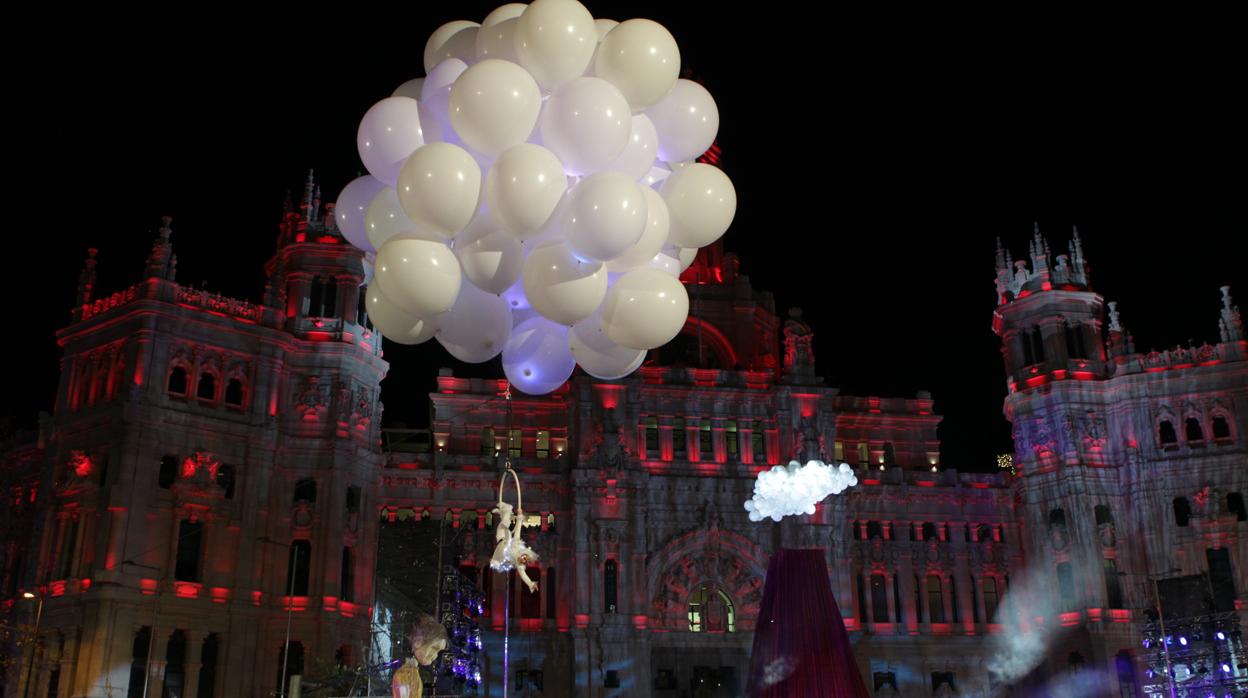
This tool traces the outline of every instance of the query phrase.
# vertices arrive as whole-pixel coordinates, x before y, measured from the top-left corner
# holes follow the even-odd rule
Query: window
[[[844,446],[843,442],[839,441],[834,441],[834,459],[838,462],[844,462]]]
[[[922,534],[922,538],[924,541],[937,540],[939,538],[936,526],[930,522],[923,523],[921,528]]]
[[[604,585],[603,589],[604,597],[604,613],[617,613],[617,563],[613,560],[607,560],[604,565]]]
[[[869,465],[869,446],[865,443],[859,443],[857,447],[858,457],[858,464],[863,465]]]
[[[303,503],[314,503],[316,500],[316,480],[309,478],[304,478],[296,482],[294,490],[293,502],[296,504]]]
[[[952,622],[957,623],[961,622],[959,601],[956,585],[956,578],[950,576],[950,595]]]
[[[1235,611],[1236,599],[1235,580],[1228,548],[1208,548],[1206,552],[1209,574],[1210,586],[1213,596],[1214,607],[1217,612]]]
[[[347,488],[345,499],[345,509],[348,514],[359,512],[361,504],[361,488],[357,486],[351,486]]]
[[[916,574],[914,577],[914,586],[916,617],[916,621],[921,623],[924,622],[924,616],[925,618],[922,591],[919,576]]]
[[[1113,525],[1113,520],[1110,508],[1106,505],[1098,505],[1094,507],[1095,522],[1098,526],[1103,525]]]
[[[325,281],[320,314],[323,317],[336,317],[337,313],[337,283],[336,278],[330,277]]]
[[[903,622],[903,609],[901,600],[898,575],[894,572],[893,577],[893,596],[895,615],[895,622],[899,624]]]
[[[899,690],[896,677],[894,672],[878,672],[873,672],[873,690],[877,692],[881,689],[887,687],[892,688],[894,691]]]
[[[297,641],[292,641],[278,649],[276,683],[278,692],[283,696],[290,696],[289,688],[293,675],[304,675],[304,649],[302,643]],[[285,686],[282,682],[282,675],[285,675]]]
[[[309,540],[296,540],[291,543],[287,565],[287,569],[289,577],[285,589],[287,596],[308,596],[311,545]]]
[[[188,374],[185,368],[181,366],[174,366],[170,372],[167,384],[167,390],[171,395],[184,396],[188,393]]]
[[[1248,521],[1248,511],[1245,507],[1245,501],[1243,495],[1238,492],[1232,492],[1227,495],[1227,508],[1229,512],[1235,514],[1238,521]]]
[[[228,405],[236,407],[242,407],[244,398],[243,395],[243,385],[241,380],[237,378],[231,378],[227,384],[224,401]]]
[[[870,521],[867,525],[868,539],[883,539],[884,537],[882,524],[877,521]]]
[[[934,694],[941,688],[947,685],[955,694],[957,691],[953,672],[931,672],[932,689]]]
[[[216,479],[216,484],[224,490],[224,498],[228,500],[232,499],[235,491],[236,475],[234,466],[227,464],[221,464],[218,468]]]
[[[1049,528],[1059,528],[1064,530],[1066,527],[1066,519],[1064,510],[1060,508],[1057,508],[1050,511],[1049,518]]]
[[[56,571],[55,579],[62,580],[67,579],[74,575],[75,550],[78,536],[79,523],[77,518],[70,518],[64,524],[64,536],[61,542]]]
[[[755,423],[755,427],[751,435],[751,445],[754,462],[760,464],[768,462],[765,443],[765,425],[761,421]]]
[[[518,429],[513,429],[509,431],[508,444],[508,454],[509,458],[517,458],[521,456],[522,452],[522,430]]]
[[[483,427],[481,440],[482,446],[482,455],[490,459],[496,455],[498,450],[495,441],[495,433],[493,427]]]
[[[180,522],[175,567],[175,579],[179,581],[200,582],[200,566],[204,526],[202,522],[193,522],[184,520]]]
[[[978,624],[981,622],[975,582],[974,576],[973,575],[969,577],[969,585],[972,617],[973,623]]]
[[[1218,440],[1231,438],[1230,430],[1228,421],[1226,417],[1222,415],[1215,415],[1212,420],[1213,439]]]
[[[1187,527],[1191,516],[1191,509],[1190,504],[1186,498],[1178,497],[1173,500],[1173,509],[1176,527]]]
[[[216,379],[213,373],[205,371],[201,373],[197,387],[197,399],[205,401],[216,401]]]
[[[1084,340],[1084,334],[1082,325],[1078,323],[1072,324],[1068,322],[1065,325],[1065,332],[1068,356],[1072,358],[1087,358]]]
[[[645,421],[645,448],[647,453],[647,457],[656,457],[659,451],[659,434],[657,418],[653,417],[648,417]]]
[[[173,455],[165,455],[161,459],[158,477],[158,486],[163,489],[169,489],[176,480],[178,471],[178,458]]]
[[[885,583],[885,577],[882,575],[871,575],[872,619],[874,623],[889,623],[889,618],[887,603],[887,591]]]
[[[703,419],[700,426],[699,433],[699,460],[710,460],[713,456],[712,432],[709,420]]]
[[[1042,363],[1045,359],[1044,343],[1041,328],[1035,327],[1029,333],[1032,349],[1033,363]]]
[[[1187,441],[1192,442],[1198,442],[1203,441],[1203,431],[1199,420],[1194,417],[1188,417],[1185,423],[1185,436]]]
[[[725,440],[726,452],[729,460],[736,461],[739,455],[739,437],[738,433],[737,422],[731,420],[726,422],[725,431]]]
[[[931,623],[945,623],[945,619],[941,578],[937,575],[929,575],[927,579],[927,588],[929,616]]]
[[[543,430],[538,430],[536,440],[536,457],[540,459],[545,459],[549,457],[549,452],[550,442],[549,431]]]
[[[1177,434],[1172,423],[1168,420],[1162,420],[1159,424],[1159,434],[1160,442],[1163,446],[1177,444]]]
[[[556,570],[552,567],[547,571],[546,576],[545,588],[546,594],[546,618],[552,620],[556,619],[557,603],[557,581]]]
[[[217,634],[211,633],[204,640],[201,651],[201,667],[198,684],[198,698],[215,698],[215,680],[219,651],[219,642]]]
[[[538,619],[542,618],[541,607],[542,596],[540,592],[541,570],[531,565],[526,571],[531,580],[539,585],[539,591],[531,592],[525,587],[521,587],[519,592],[521,596],[520,600],[519,617],[526,619]]]
[[[857,576],[858,618],[864,624],[870,616],[867,611],[867,599],[866,588],[864,579],[864,575],[860,572]]]
[[[1108,607],[1112,609],[1124,609],[1120,578],[1120,574],[1114,559],[1106,558],[1103,565],[1106,588],[1106,602]]]
[[[604,685],[605,688],[620,688],[620,682],[617,670],[608,670],[605,672]]]
[[[166,648],[166,662],[164,670],[165,695],[174,696],[181,696],[185,677],[185,665],[187,653],[187,638],[184,630],[176,630],[170,635]]]
[[[883,464],[891,467],[892,466],[896,465],[895,451],[893,443],[887,441],[884,445],[884,459]]]
[[[354,602],[354,558],[352,548],[345,546],[342,548],[340,600],[347,602]]]
[[[677,418],[673,420],[672,432],[673,444],[673,450],[676,455],[684,457],[686,448],[686,435],[687,437],[685,422],[684,418]]]
[[[995,577],[984,577],[982,586],[986,621],[991,623],[996,620],[998,605],[998,585]]]
[[[1063,610],[1068,611],[1075,611],[1077,602],[1072,568],[1070,562],[1062,562],[1057,564],[1057,573],[1059,590],[1063,605]]]
[[[979,524],[976,528],[976,541],[992,541],[992,536],[991,527],[985,524]]]
[[[701,584],[691,596],[688,606],[689,628],[691,632],[735,632],[735,606],[725,592],[710,584]]]

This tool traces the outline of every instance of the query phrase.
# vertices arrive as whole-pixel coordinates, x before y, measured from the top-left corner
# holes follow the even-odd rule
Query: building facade
[[[85,265],[71,324],[58,335],[65,356],[56,409],[40,452],[44,470],[29,554],[7,556],[7,610],[31,614],[16,592],[33,589],[43,606],[37,641],[22,647],[22,666],[6,671],[6,696],[46,696],[138,696],[161,696],[272,696],[288,675],[315,676],[392,657],[396,597],[377,575],[381,527],[409,521],[440,521],[455,534],[443,560],[478,582],[488,598],[483,673],[491,695],[501,695],[504,617],[510,617],[508,675],[512,696],[736,696],[742,693],[769,552],[781,547],[821,548],[866,681],[875,696],[986,695],[993,680],[1037,685],[1081,672],[1110,696],[1143,695],[1150,658],[1138,651],[1154,578],[1210,572],[1211,584],[1228,585],[1240,617],[1247,596],[1248,340],[1226,288],[1218,344],[1137,353],[1116,309],[1093,292],[1077,238],[1056,258],[1037,233],[1028,262],[999,251],[994,329],[1001,336],[1009,391],[1004,408],[1015,434],[1014,472],[964,473],[941,461],[933,397],[845,396],[816,376],[812,330],[795,310],[782,322],[770,295],[754,290],[733,256],[710,247],[682,277],[690,290],[691,316],[684,333],[623,382],[601,382],[581,374],[547,397],[514,393],[500,380],[438,375],[429,430],[381,430],[382,342],[360,311],[361,255],[340,239],[310,180],[301,204],[286,210],[261,304],[225,298],[178,285],[168,222],[160,232],[140,284],[106,298],[94,298],[94,256]],[[823,502],[811,516],[751,524],[743,507],[760,469],[812,457],[856,466],[860,485]],[[501,468],[507,460],[523,479],[526,539],[541,559],[529,569],[536,593],[489,571]],[[1030,659],[1019,659],[1012,640],[1028,634],[1046,639]]]

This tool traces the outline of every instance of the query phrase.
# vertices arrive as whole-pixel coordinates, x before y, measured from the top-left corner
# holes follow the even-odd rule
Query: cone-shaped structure
[[[781,549],[772,556],[767,573],[762,603],[755,632],[747,686],[748,698],[868,698],[868,693],[858,668],[843,621],[830,587],[823,551],[815,549]]]

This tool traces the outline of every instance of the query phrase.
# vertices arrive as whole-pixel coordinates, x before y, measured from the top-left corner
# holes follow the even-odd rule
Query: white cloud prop
[[[858,483],[857,477],[848,463],[842,463],[837,467],[814,459],[803,465],[793,460],[786,466],[779,465],[759,473],[755,485],[753,497],[743,504],[751,521],[760,521],[768,517],[777,522],[787,515],[814,514],[816,505],[830,494],[839,494]]]

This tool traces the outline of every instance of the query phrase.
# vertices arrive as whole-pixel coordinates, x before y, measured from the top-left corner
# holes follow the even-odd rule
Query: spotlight
[[[1225,663],[1224,662],[1221,666],[1222,671],[1229,674],[1231,672],[1231,668],[1229,664]]]
[[[1221,631],[1217,631],[1216,636],[1217,640],[1222,641],[1226,640],[1226,634]]]
[[[1181,636],[1179,640],[1180,644],[1180,645],[1185,646],[1188,644],[1188,640],[1185,636]]]
[[[1150,639],[1146,638],[1142,641],[1143,648],[1147,649],[1150,647],[1151,643]]]

